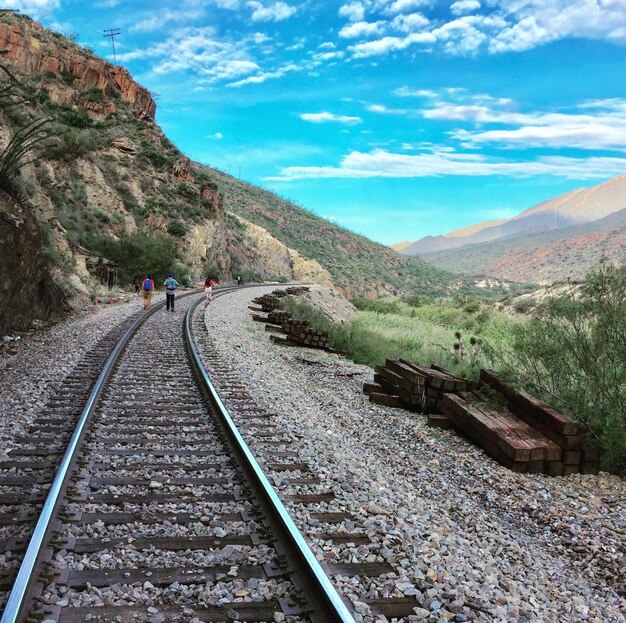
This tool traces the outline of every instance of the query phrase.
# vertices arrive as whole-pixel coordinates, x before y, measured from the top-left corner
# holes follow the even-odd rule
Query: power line
[[[114,65],[117,66],[116,57],[115,45],[114,40],[115,42],[115,37],[121,34],[121,29],[104,29],[103,32],[106,33],[102,36],[111,38],[114,58]]]

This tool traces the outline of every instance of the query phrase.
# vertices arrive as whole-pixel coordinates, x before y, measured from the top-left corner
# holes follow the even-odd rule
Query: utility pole
[[[106,34],[102,35],[105,37],[109,37],[111,40],[113,50],[114,60],[114,65],[117,66],[116,57],[115,45],[114,43],[115,37],[121,34],[121,29],[105,29],[102,31]]]

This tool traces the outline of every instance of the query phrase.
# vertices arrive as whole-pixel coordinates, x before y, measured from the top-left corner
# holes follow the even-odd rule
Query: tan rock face
[[[140,117],[154,121],[156,110],[156,105],[149,91],[135,82],[124,67],[115,67],[102,59],[88,58],[76,47],[65,47],[56,44],[50,36],[43,35],[41,29],[34,24],[24,23],[23,27],[0,23],[0,50],[6,50],[6,54],[3,58],[9,61],[15,70],[21,73],[44,75],[49,72],[58,75],[64,72],[71,74],[77,87],[81,89],[99,88],[102,92],[108,95],[115,91],[119,92],[122,98],[134,105]],[[53,98],[67,98],[68,90],[64,96],[62,88],[55,88]],[[58,103],[71,103],[68,101],[58,101]]]
[[[246,226],[244,242],[249,252],[254,253],[254,270],[263,277],[284,277],[300,281],[308,281],[332,287],[331,275],[317,261],[307,259],[271,235],[266,229],[251,223],[240,217],[235,217]]]
[[[195,181],[195,177],[191,168],[191,162],[189,158],[181,158],[175,162],[172,169],[172,174],[174,178],[178,181],[182,181],[192,183]]]
[[[211,188],[207,187],[203,187],[201,192],[201,196],[205,201],[209,202],[211,206],[210,210],[212,218],[223,216],[223,196],[217,191]]]

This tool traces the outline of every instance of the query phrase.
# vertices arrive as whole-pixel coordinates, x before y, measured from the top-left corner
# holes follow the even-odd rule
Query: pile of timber
[[[423,413],[436,414],[441,413],[443,397],[450,392],[467,391],[467,381],[454,376],[438,366],[424,367],[404,359],[387,359],[385,366],[375,366],[374,383],[365,383],[363,390],[368,396],[371,402],[384,405],[403,408]]]
[[[306,293],[310,291],[310,287],[306,286],[290,286],[283,290],[276,291],[281,292],[283,296],[290,295],[295,296],[299,296]]]
[[[330,344],[330,338],[327,332],[314,329],[307,321],[295,319],[289,311],[278,309],[273,309],[265,316],[253,315],[253,320],[266,323],[266,332],[282,334],[286,337],[278,335],[273,335],[269,338],[275,342],[283,345],[292,346],[302,346],[312,348],[318,348],[331,351]]]
[[[253,303],[260,306],[262,311],[269,312],[279,308],[280,306],[280,300],[278,296],[274,293],[269,293],[253,299]]]
[[[514,392],[508,389],[498,375],[490,370],[480,370],[481,388],[477,391],[446,395],[443,401],[443,412],[457,429],[461,431],[490,454],[497,461],[516,472],[541,473],[556,476],[576,473],[595,474],[598,470],[598,451],[583,437],[581,428],[577,422],[524,391]]]
[[[259,311],[270,312],[279,309],[280,305],[280,299],[289,295],[294,296],[299,296],[307,292],[311,289],[306,286],[293,286],[288,288],[272,291],[272,292],[253,299],[253,303],[260,306],[260,309],[250,308],[254,311]]]

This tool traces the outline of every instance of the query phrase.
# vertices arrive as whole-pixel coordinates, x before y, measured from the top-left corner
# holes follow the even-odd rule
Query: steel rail
[[[57,471],[43,506],[6,604],[0,623],[18,623],[26,614],[23,609],[28,605],[28,600],[33,581],[42,561],[43,549],[52,530],[52,520],[62,500],[68,485],[68,476],[70,475],[89,421],[112,370],[125,346],[141,325],[153,314],[166,305],[164,301],[154,305],[153,309],[147,311],[134,321],[114,347],[106,361],[81,413]],[[180,294],[178,298],[190,296],[196,292]]]
[[[244,469],[271,521],[271,526],[275,531],[287,557],[293,565],[313,610],[311,614],[318,623],[355,623],[354,618],[324,571],[269,481],[227,410],[201,361],[192,331],[192,320],[194,312],[204,299],[200,298],[189,307],[186,314],[183,333],[191,365],[205,393],[210,400],[233,450],[237,454],[240,464]]]

